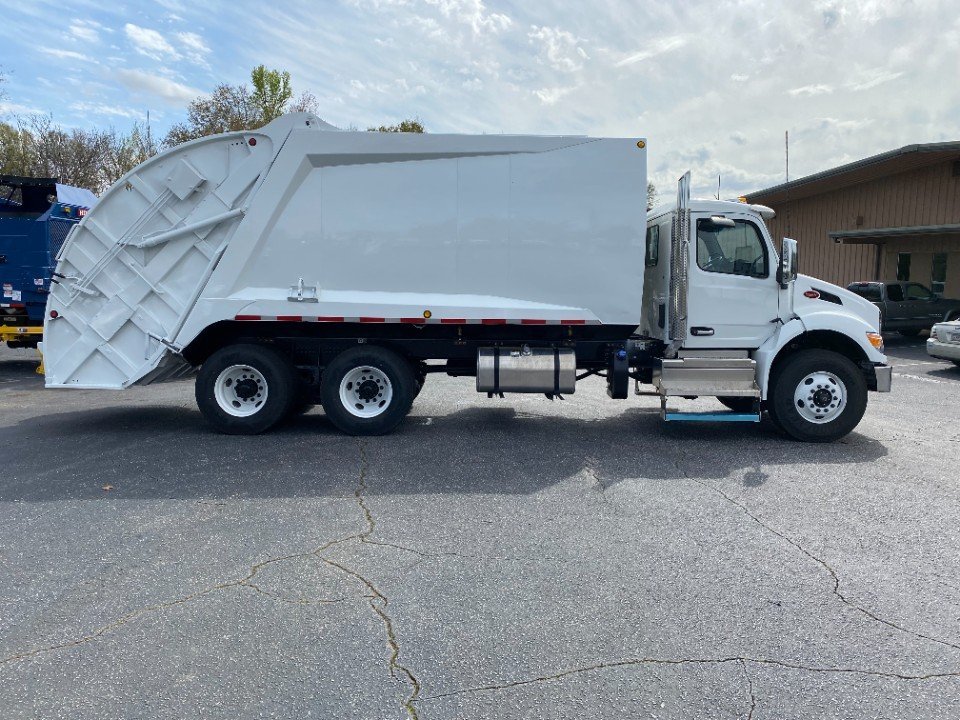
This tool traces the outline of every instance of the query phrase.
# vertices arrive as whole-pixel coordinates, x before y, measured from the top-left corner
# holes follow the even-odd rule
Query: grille
[[[49,223],[50,249],[51,256],[54,258],[58,255],[71,229],[76,225],[76,221],[55,218],[51,218]]]

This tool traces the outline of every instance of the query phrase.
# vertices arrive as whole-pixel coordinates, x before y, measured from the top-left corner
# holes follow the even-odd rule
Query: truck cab
[[[853,292],[797,273],[797,242],[784,238],[782,257],[764,223],[775,215],[769,207],[732,202],[690,199],[684,177],[676,204],[657,208],[648,214],[644,275],[643,320],[640,334],[663,343],[663,359],[650,380],[661,397],[665,420],[757,419],[762,411],[789,434],[803,440],[832,439],[845,434],[858,423],[865,409],[868,390],[889,391],[891,372],[884,355],[878,308]],[[684,398],[715,395],[733,413],[683,413],[679,408]]]

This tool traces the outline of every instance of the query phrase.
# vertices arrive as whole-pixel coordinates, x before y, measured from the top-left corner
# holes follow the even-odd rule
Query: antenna
[[[789,135],[788,131],[785,131],[785,172],[786,182],[789,182]]]
[[[151,130],[150,121],[150,111],[147,109],[146,118],[147,152],[148,156],[151,154],[152,146]]]
[[[717,191],[716,198],[719,202],[720,198],[721,174],[718,174],[718,187]]]

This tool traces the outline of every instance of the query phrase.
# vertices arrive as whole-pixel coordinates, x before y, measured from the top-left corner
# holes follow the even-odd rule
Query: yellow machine
[[[0,325],[0,343],[5,342],[11,347],[24,347],[35,346],[33,341],[41,338],[43,330],[42,326],[6,326]],[[36,370],[37,374],[44,375],[43,356],[38,347],[38,353],[40,353],[40,363]]]

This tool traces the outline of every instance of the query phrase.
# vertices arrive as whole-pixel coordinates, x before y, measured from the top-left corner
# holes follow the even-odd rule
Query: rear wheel
[[[352,348],[340,354],[324,369],[321,385],[321,398],[326,415],[337,428],[351,435],[380,435],[392,431],[406,416],[419,389],[414,371],[405,359],[393,351],[373,346]]]
[[[772,380],[769,404],[771,419],[785,432],[796,439],[807,442],[829,442],[845,436],[855,428],[865,412],[867,400],[867,386],[863,374],[855,364],[845,356],[831,351],[811,349],[798,352],[783,361]]]
[[[218,350],[204,362],[197,377],[195,391],[198,406],[207,421],[219,432],[230,434],[257,434],[267,430],[288,414],[293,402],[296,380],[292,366],[283,355],[272,349],[250,344],[238,344]]]

